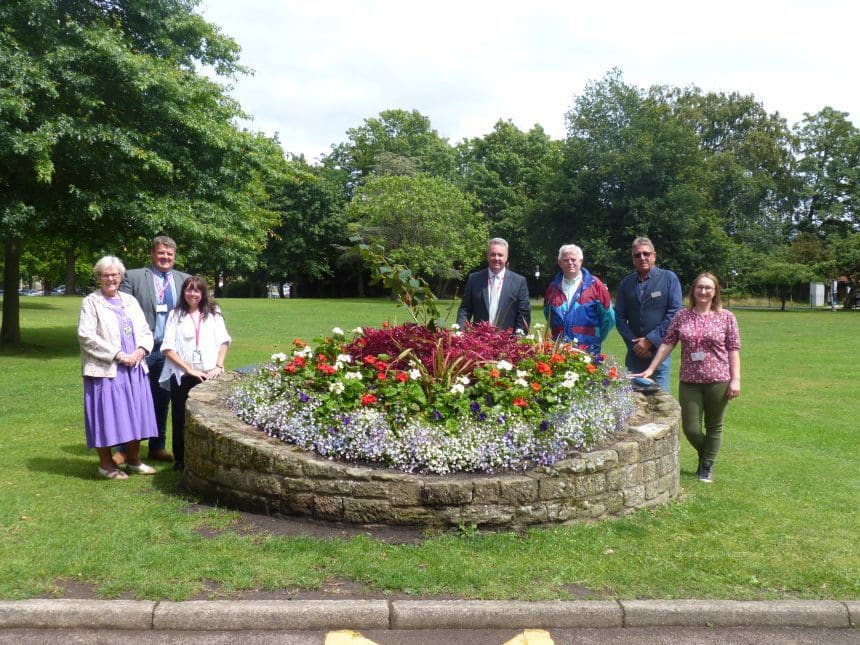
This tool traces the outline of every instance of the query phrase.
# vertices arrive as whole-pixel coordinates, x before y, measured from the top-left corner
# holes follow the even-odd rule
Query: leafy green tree
[[[544,261],[543,250],[531,248],[527,217],[534,208],[541,194],[546,175],[553,167],[559,146],[538,125],[527,132],[520,131],[511,121],[499,120],[492,131],[483,137],[472,138],[458,145],[461,173],[460,185],[465,192],[475,196],[478,210],[486,217],[491,236],[506,238],[513,247],[512,265],[522,272],[530,273],[532,267]]]
[[[340,171],[347,187],[347,194],[351,195],[356,186],[373,174],[412,174],[416,171],[448,180],[454,179],[456,175],[456,158],[453,147],[433,129],[429,118],[416,111],[387,110],[380,113],[379,117],[365,119],[363,125],[347,130],[348,141],[334,146],[331,154],[323,158],[323,164],[331,169]],[[400,171],[391,172],[392,166],[399,167]]]
[[[833,235],[842,236],[860,229],[860,130],[847,119],[849,114],[827,107],[816,114],[806,116],[797,128],[797,152],[800,157],[799,170],[802,182],[802,200],[796,216],[797,228],[802,231],[819,231],[826,236]]]
[[[200,64],[226,75],[239,73],[237,45],[193,12],[194,0],[162,0],[156,3],[137,0],[80,0],[73,2],[15,0],[0,4],[0,67],[5,71],[0,79],[0,220],[4,233],[4,280],[7,295],[15,289],[22,250],[35,239],[63,241],[73,254],[108,251],[129,257],[146,252],[149,237],[164,231],[174,236],[187,254],[189,268],[253,266],[276,216],[259,205],[266,200],[265,187],[284,159],[276,143],[236,128],[232,120],[242,113],[220,85],[195,71]],[[17,295],[4,298],[1,343],[20,343]]]
[[[781,310],[784,311],[794,289],[801,284],[813,280],[816,273],[809,267],[782,257],[778,254],[765,259],[750,276],[750,284],[756,286],[774,288],[781,302]]]
[[[844,236],[833,236],[828,241],[828,259],[822,261],[815,266],[815,270],[819,273],[826,276],[830,279],[838,279],[843,278],[847,281],[850,291],[845,302],[846,309],[854,306],[855,299],[860,292],[860,232]]]
[[[283,184],[274,191],[270,208],[280,214],[281,222],[273,231],[267,247],[262,256],[262,271],[268,280],[280,284],[289,281],[300,294],[308,284],[325,280],[334,275],[341,251],[348,243],[344,214],[344,201],[338,185],[327,178],[320,168],[307,165],[302,159],[288,163],[288,170]]]
[[[784,119],[777,114],[770,115],[752,95],[713,93],[704,94],[697,88],[659,88],[654,91],[672,106],[679,119],[695,132],[704,155],[705,176],[712,205],[721,219],[723,228],[734,242],[760,252],[785,244],[791,230],[792,215],[797,197],[797,183],[792,135]]]
[[[385,253],[394,263],[403,265],[420,277],[438,279],[440,288],[445,280],[460,277],[463,270],[476,266],[481,261],[488,235],[486,222],[457,187],[439,178],[425,175],[407,176],[370,177],[358,190],[346,210],[348,220],[354,223],[361,238],[379,240],[385,248]]]
[[[546,255],[554,261],[559,243],[574,242],[584,248],[586,264],[611,285],[630,269],[629,246],[634,236],[649,235],[659,250],[662,266],[673,269],[686,281],[705,268],[722,273],[727,264],[730,244],[707,190],[707,161],[695,131],[675,114],[659,93],[651,94],[624,83],[619,70],[613,70],[602,80],[588,85],[567,115],[568,135],[562,146],[560,159],[544,193],[543,203],[530,217],[529,228],[537,245],[543,243]]]

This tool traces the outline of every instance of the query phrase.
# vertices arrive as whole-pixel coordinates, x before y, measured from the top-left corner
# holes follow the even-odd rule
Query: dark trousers
[[[174,378],[170,379],[171,388],[169,394],[171,406],[172,432],[172,448],[175,460],[179,464],[184,463],[184,431],[186,415],[185,407],[190,389],[202,382],[198,378],[184,374],[178,384]]]

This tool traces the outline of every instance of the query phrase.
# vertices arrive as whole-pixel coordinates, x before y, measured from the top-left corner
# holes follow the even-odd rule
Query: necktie
[[[493,274],[490,281],[489,306],[489,323],[495,325],[496,323],[496,319],[498,311],[499,293],[499,278],[498,274]]]
[[[172,290],[170,284],[170,272],[162,273],[163,283],[163,303],[167,305],[168,311],[174,308],[174,299]]]

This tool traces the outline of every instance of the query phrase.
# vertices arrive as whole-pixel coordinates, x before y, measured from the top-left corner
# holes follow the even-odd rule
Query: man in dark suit
[[[672,318],[682,305],[683,296],[679,280],[674,272],[656,267],[656,253],[651,240],[645,237],[637,237],[632,244],[632,261],[636,270],[623,278],[617,291],[615,308],[616,326],[628,349],[625,359],[625,366],[633,373],[642,372],[647,368],[662,342]],[[662,389],[668,391],[671,362],[671,357],[667,357],[652,376]]]
[[[134,296],[143,310],[146,320],[154,334],[154,346],[152,351],[146,358],[149,369],[149,378],[155,410],[158,437],[149,439],[149,460],[173,461],[173,455],[166,450],[166,426],[170,400],[170,391],[159,387],[159,379],[165,359],[160,350],[169,311],[175,307],[183,283],[190,275],[174,269],[176,250],[176,243],[171,237],[159,236],[153,239],[151,251],[151,266],[127,271],[120,286],[120,290]],[[114,460],[120,464],[124,461],[122,447],[114,455]]]
[[[463,326],[467,322],[480,322],[487,321],[503,330],[529,332],[531,307],[526,279],[522,276],[506,268],[508,257],[508,244],[503,238],[494,238],[489,241],[487,255],[488,268],[473,272],[468,276],[457,318],[457,324]]]

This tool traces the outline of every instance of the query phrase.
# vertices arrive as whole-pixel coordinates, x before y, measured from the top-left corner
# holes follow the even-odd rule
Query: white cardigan
[[[82,374],[85,376],[115,378],[117,369],[116,356],[121,350],[121,333],[116,313],[99,290],[84,298],[81,305],[78,328],[78,336],[81,349]],[[152,351],[153,345],[153,334],[135,297],[122,292],[117,292],[126,314],[131,321],[137,347],[143,348],[147,354]],[[149,372],[145,361],[140,361],[145,373]]]
[[[186,364],[192,365],[192,355],[196,346],[196,332],[194,322],[189,315],[175,308],[168,316],[161,351],[175,350]],[[231,342],[223,317],[219,309],[200,321],[199,338],[199,349],[202,357],[203,371],[208,371],[216,367],[220,347]],[[179,382],[185,371],[168,358],[165,362],[159,381],[162,386],[169,388],[169,381],[172,376]]]

